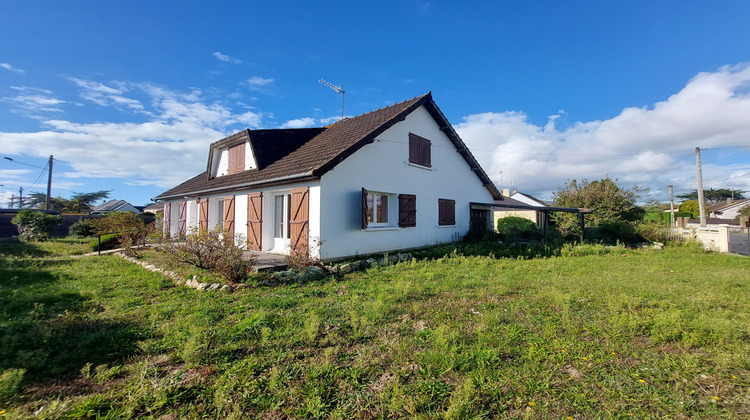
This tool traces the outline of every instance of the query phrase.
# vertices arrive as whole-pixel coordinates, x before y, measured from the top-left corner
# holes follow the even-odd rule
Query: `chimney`
[[[502,195],[509,198],[511,194],[509,189],[505,188],[507,189],[502,189]]]

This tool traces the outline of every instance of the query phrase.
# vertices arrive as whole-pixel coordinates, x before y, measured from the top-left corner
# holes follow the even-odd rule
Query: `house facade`
[[[470,204],[492,202],[503,198],[428,94],[359,116],[341,120],[327,127],[289,130],[246,130],[211,144],[206,171],[155,198],[164,202],[164,230],[171,236],[181,235],[193,228],[212,228],[218,225],[235,234],[242,233],[249,249],[287,254],[293,250],[325,260],[426,246],[458,240],[468,232],[471,217],[485,218],[488,226],[492,221],[491,210]]]

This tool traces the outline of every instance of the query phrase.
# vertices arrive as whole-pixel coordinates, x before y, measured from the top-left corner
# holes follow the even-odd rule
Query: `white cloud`
[[[261,92],[266,92],[266,88],[273,84],[274,79],[270,78],[265,78],[254,76],[247,80],[247,85],[250,90]]]
[[[0,67],[12,72],[20,73],[21,74],[25,73],[25,70],[20,69],[16,68],[11,65],[7,63],[0,63]]]
[[[209,144],[232,132],[248,127],[257,128],[261,123],[262,115],[254,112],[236,113],[219,102],[207,102],[198,91],[182,93],[147,83],[131,84],[112,83],[105,85],[98,82],[76,79],[76,85],[80,87],[83,95],[91,95],[93,100],[112,105],[119,103],[114,98],[122,95],[126,91],[147,97],[149,101],[144,101],[143,110],[147,120],[142,122],[117,122],[81,123],[60,119],[44,120],[42,131],[21,133],[0,132],[0,148],[7,154],[24,154],[43,157],[54,154],[55,158],[70,163],[75,172],[64,173],[64,178],[102,177],[123,178],[135,183],[172,187],[205,169],[205,161]]]
[[[304,117],[306,118],[293,119],[286,122],[279,127],[281,128],[301,128],[312,127],[316,125],[316,119],[309,117]]]
[[[635,184],[651,186],[653,190],[662,190],[668,183],[685,190],[695,189],[695,161],[691,154],[694,147],[717,148],[747,146],[750,138],[750,64],[723,67],[715,72],[698,74],[679,92],[651,107],[627,108],[614,118],[602,121],[578,122],[565,129],[558,129],[555,124],[559,115],[551,116],[545,126],[534,125],[522,112],[485,113],[466,116],[456,128],[482,165],[495,182],[507,188],[511,183],[521,190],[547,198],[569,179],[597,179],[607,176],[619,179],[622,186],[629,187]],[[729,178],[733,172],[730,165],[712,166],[704,161],[704,182]],[[750,190],[750,177],[729,180],[725,185]],[[750,149],[734,149],[740,153],[749,153]]]
[[[118,87],[111,87],[99,82],[89,80],[74,78],[69,78],[73,83],[81,89],[80,94],[82,98],[90,101],[102,106],[114,106],[118,108],[127,108],[137,111],[143,111],[144,107],[139,100],[129,98],[123,95],[134,87],[130,84],[122,83],[117,83]]]
[[[235,64],[240,64],[242,61],[238,59],[232,57],[228,55],[222,54],[223,53],[217,51],[213,53],[213,56],[217,58],[219,60],[223,62],[227,62]]]
[[[11,112],[33,118],[42,118],[41,114],[52,112],[63,112],[59,106],[67,102],[53,96],[51,91],[44,89],[29,87],[12,86],[9,88],[20,93],[16,96],[0,98],[0,101],[8,103],[12,105]]]

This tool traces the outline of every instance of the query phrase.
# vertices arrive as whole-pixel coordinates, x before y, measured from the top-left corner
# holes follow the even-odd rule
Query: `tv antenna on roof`
[[[337,85],[335,85],[321,78],[318,82],[330,88],[336,92],[342,94],[342,102],[341,119],[345,118],[344,117],[344,100],[345,90],[341,87]]]

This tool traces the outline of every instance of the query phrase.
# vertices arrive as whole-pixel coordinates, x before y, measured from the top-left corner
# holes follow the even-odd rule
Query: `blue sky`
[[[447,2],[406,0],[373,2],[123,2],[0,1],[0,149],[3,155],[32,167],[0,159],[0,207],[22,186],[28,192],[45,192],[46,179],[41,170],[50,154],[55,155],[53,196],[105,189],[137,206],[204,169],[209,143],[244,128],[301,127],[331,123],[341,111],[340,96],[316,81],[322,77],[346,89],[345,115],[356,115],[429,92],[499,187],[511,186],[545,199],[570,179],[616,177],[622,187],[650,187],[642,199],[668,200],[666,185],[674,184],[678,194],[695,188],[695,147],[703,147],[704,181],[707,188],[731,187],[750,191],[750,22],[750,1],[557,1]]]

